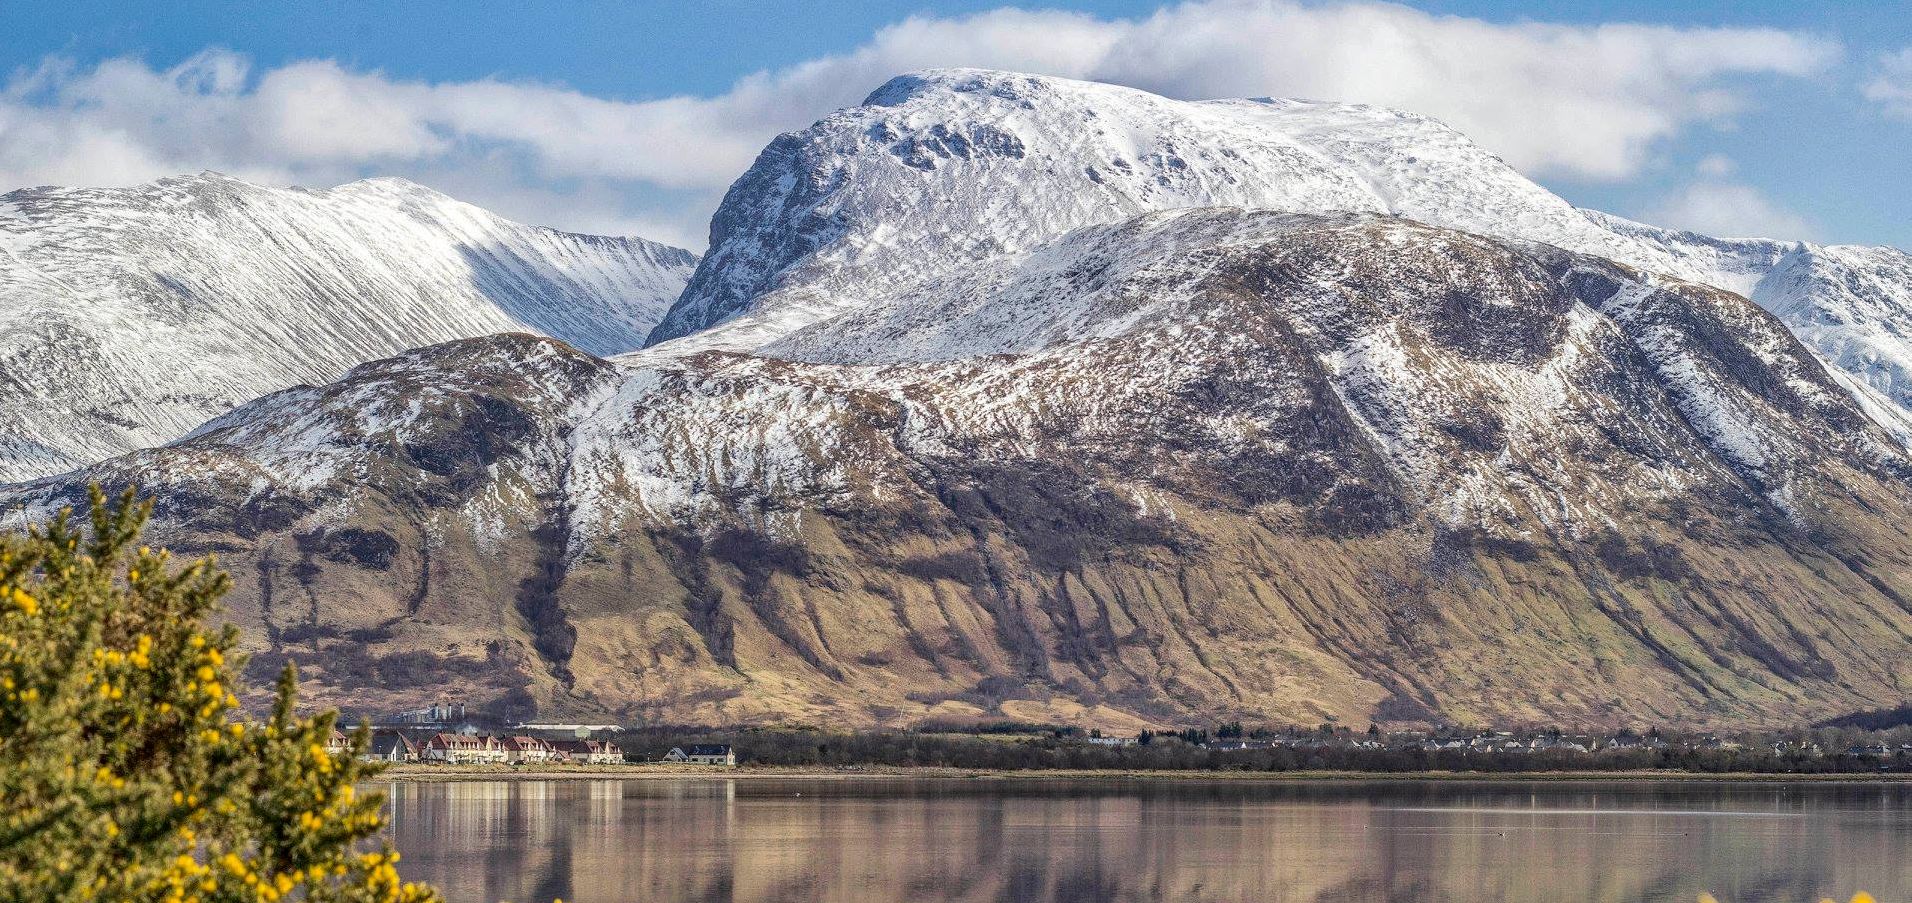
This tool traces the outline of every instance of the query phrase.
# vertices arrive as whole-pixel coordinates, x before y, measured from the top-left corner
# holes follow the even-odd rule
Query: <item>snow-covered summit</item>
[[[867,104],[833,114],[805,130],[778,137],[730,191],[713,222],[711,250],[684,295],[649,341],[654,344],[724,322],[729,326],[697,342],[750,348],[787,330],[910,288],[981,259],[1019,253],[1074,229],[1158,210],[1219,206],[1315,213],[1385,213],[1505,237],[1532,239],[1618,258],[1647,256],[1635,241],[1615,235],[1447,126],[1426,117],[1371,106],[1286,100],[1178,101],[1119,86],[984,70],[946,69],[899,76],[871,94]]]
[[[52,473],[123,451],[166,441],[247,399],[290,385],[331,381],[353,365],[421,345],[506,331],[527,331],[562,339],[597,354],[635,349],[683,285],[697,258],[689,252],[637,238],[584,236],[515,223],[403,179],[373,179],[324,190],[269,188],[208,171],[121,189],[33,188],[0,195],[0,380],[0,481]]]
[[[1781,317],[1842,374],[1864,405],[1897,405],[1882,416],[1906,420],[1912,394],[1912,259],[1890,248],[1827,249],[1796,241],[1714,238],[1652,227],[1572,206],[1443,123],[1425,116],[1368,105],[1270,99],[1181,101],[1113,85],[988,70],[936,69],[895,77],[857,106],[775,139],[730,190],[712,223],[712,246],[681,297],[648,340],[660,356],[703,348],[756,349],[839,314],[890,304],[915,304],[923,288],[1021,257],[1068,232],[1152,212],[1201,206],[1312,213],[1379,213],[1502,238],[1541,242],[1751,296]]]

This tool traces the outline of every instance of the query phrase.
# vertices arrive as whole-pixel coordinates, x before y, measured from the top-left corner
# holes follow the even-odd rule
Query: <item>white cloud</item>
[[[1246,90],[1385,104],[1441,117],[1530,174],[1617,179],[1639,171],[1653,144],[1695,122],[1729,116],[1743,101],[1725,88],[1722,77],[1755,72],[1802,75],[1817,71],[1837,58],[1837,46],[1796,34],[1760,29],[1681,29],[1625,25],[1569,26],[1538,24],[1498,25],[1374,2],[1305,7],[1291,4],[1220,3],[1169,8],[1137,27],[1110,73],[1120,80],[1182,96],[1236,94]]]
[[[1773,201],[1756,188],[1732,179],[1738,172],[1738,162],[1723,154],[1712,154],[1701,159],[1694,168],[1697,178],[1664,197],[1639,217],[1644,221],[1667,227],[1726,237],[1758,237],[1788,240],[1803,240],[1815,237],[1819,230],[1811,220]]]
[[[1862,93],[1869,100],[1882,105],[1889,114],[1912,119],[1912,47],[1908,47],[1897,52],[1880,58],[1873,78],[1862,87]]]
[[[1723,179],[1732,176],[1737,170],[1737,163],[1729,157],[1719,154],[1711,154],[1700,160],[1696,166],[1696,172],[1703,177],[1715,179]]]
[[[1657,144],[1700,122],[1727,122],[1746,100],[1732,86],[1736,75],[1812,75],[1838,58],[1836,43],[1769,29],[1691,29],[1620,25],[1495,24],[1375,2],[1303,4],[1278,0],[1207,0],[1168,7],[1137,19],[1104,19],[1078,13],[1002,9],[959,18],[914,17],[883,29],[850,52],[745,77],[720,96],[624,101],[591,96],[562,86],[493,80],[427,83],[310,60],[256,73],[242,55],[211,49],[166,70],[121,58],[86,67],[58,59],[13,77],[0,92],[0,185],[124,184],[207,167],[275,183],[328,184],[370,174],[403,174],[525,219],[573,228],[640,223],[696,246],[715,199],[771,136],[858,101],[892,74],[932,66],[984,66],[1117,82],[1180,97],[1284,95],[1388,104],[1444,118],[1528,173],[1617,180],[1639,172]]]
[[[1715,179],[1703,179],[1687,185],[1651,208],[1641,219],[1659,225],[1717,236],[1774,238],[1788,240],[1810,239],[1818,232],[1811,221],[1775,203],[1754,187],[1745,184]]]

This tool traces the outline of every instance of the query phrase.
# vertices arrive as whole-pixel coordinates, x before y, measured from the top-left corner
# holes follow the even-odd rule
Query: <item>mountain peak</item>
[[[923,95],[942,92],[988,94],[1007,100],[1026,102],[1046,92],[1079,90],[1146,95],[1146,92],[1111,84],[1078,80],[1061,77],[982,68],[943,67],[921,69],[895,76],[867,96],[862,106],[897,106]]]
[[[344,183],[328,189],[305,189],[320,193],[335,193],[369,195],[381,195],[421,199],[437,203],[466,203],[428,186],[400,176],[375,176]]]
[[[1067,233],[1156,211],[1218,207],[1314,214],[1377,213],[1497,237],[1540,242],[1747,295],[1808,336],[1821,354],[1851,375],[1863,404],[1898,408],[1880,415],[1897,436],[1912,437],[1912,313],[1903,274],[1912,270],[1904,253],[1865,250],[1842,254],[1801,242],[1718,238],[1664,230],[1573,207],[1446,124],[1424,115],[1372,105],[1279,98],[1182,101],[1123,86],[985,69],[949,68],[899,74],[870,94],[868,101],[775,140],[731,189],[713,220],[711,247],[683,294],[646,341],[679,355],[704,347],[759,350],[813,324],[857,311],[937,297],[939,283],[1024,256]]]
[[[779,137],[731,189],[713,221],[711,250],[679,302],[647,341],[654,344],[725,324],[694,342],[739,349],[756,347],[805,324],[872,303],[1002,254],[1014,256],[1074,229],[1161,210],[1219,207],[1311,213],[1385,213],[1488,234],[1539,240],[1624,260],[1627,243],[1438,121],[1386,108],[1296,100],[1181,101],[1122,86],[983,69],[931,69],[895,77],[871,94],[867,104],[832,114],[807,129]]]
[[[44,186],[17,189],[0,196],[0,200],[15,202],[66,200],[84,204],[134,206],[152,203],[171,203],[220,204],[233,197],[281,197],[382,196],[417,199],[437,204],[463,203],[426,186],[398,177],[377,177],[359,180],[328,188],[268,185],[209,169],[193,173],[179,173],[129,185],[108,187]]]
[[[1432,116],[1381,105],[1291,97],[1264,96],[1185,100],[1167,97],[1124,85],[1040,74],[982,68],[948,67],[922,69],[894,76],[869,94],[859,107],[894,107],[941,95],[978,95],[1032,109],[1043,100],[1071,97],[1077,102],[1105,103],[1120,102],[1144,104],[1250,106],[1286,111],[1305,111],[1373,122],[1392,122],[1444,131],[1460,141],[1471,143],[1462,133]]]
[[[195,173],[185,173],[169,176],[161,177],[148,184],[159,185],[231,184],[239,184],[251,187],[264,187],[216,170],[205,169]]]

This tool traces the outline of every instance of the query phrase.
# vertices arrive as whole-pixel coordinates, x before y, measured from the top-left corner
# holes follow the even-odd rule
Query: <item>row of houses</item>
[[[1912,743],[1904,743],[1897,746],[1887,743],[1880,742],[1876,743],[1854,745],[1845,749],[1845,755],[1853,757],[1886,759],[1891,758],[1912,759]]]
[[[1405,733],[1382,737],[1352,733],[1294,732],[1261,737],[1233,737],[1203,742],[1202,748],[1217,751],[1241,751],[1283,747],[1309,749],[1419,749],[1425,751],[1462,751],[1488,753],[1596,752],[1681,750],[1694,751],[1735,751],[1749,748],[1739,741],[1710,735],[1683,737],[1671,740],[1652,734],[1566,735],[1553,732],[1518,734],[1507,730],[1432,735]],[[1872,743],[1845,748],[1844,755],[1857,758],[1912,759],[1912,744]],[[1775,740],[1764,746],[1776,757],[1797,756],[1820,757],[1828,754],[1818,743],[1808,740]],[[1093,737],[1089,744],[1127,745]]]
[[[1489,734],[1480,736],[1429,738],[1419,741],[1419,748],[1427,751],[1450,750],[1464,750],[1507,753],[1523,753],[1552,751],[1586,753],[1602,747],[1598,739],[1587,737],[1532,736],[1528,737]],[[1623,748],[1616,744],[1610,744],[1607,748]],[[1664,747],[1665,743],[1659,743],[1658,747]]]
[[[398,731],[378,731],[373,734],[370,746],[363,756],[365,760],[392,763],[420,762],[435,764],[621,764],[625,761],[623,751],[616,743],[606,740],[578,739],[551,740],[528,736],[499,736],[438,732],[419,742]],[[327,747],[337,755],[349,750],[349,740],[344,733],[334,730]]]
[[[1200,744],[1203,748],[1215,751],[1242,751],[1282,747],[1302,749],[1419,749],[1427,751],[1526,752],[1562,751],[1583,753],[1613,749],[1665,749],[1669,744],[1659,738],[1624,735],[1610,737],[1572,736],[1545,733],[1520,736],[1508,731],[1485,731],[1474,733],[1431,736],[1410,733],[1387,736],[1346,732],[1325,733],[1310,731],[1259,737],[1232,737],[1206,741]]]
[[[1380,749],[1385,746],[1379,741],[1363,738],[1338,738],[1288,737],[1284,736],[1272,738],[1231,738],[1207,741],[1200,744],[1202,748],[1214,751],[1239,751],[1287,747],[1303,749],[1328,748]]]

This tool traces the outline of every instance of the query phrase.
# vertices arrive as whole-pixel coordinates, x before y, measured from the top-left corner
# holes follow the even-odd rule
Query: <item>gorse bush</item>
[[[242,719],[234,693],[236,629],[208,630],[203,623],[230,583],[209,558],[180,566],[137,542],[150,510],[129,492],[113,505],[95,488],[89,527],[76,527],[65,513],[25,533],[0,536],[0,901],[326,901],[435,901],[430,888],[402,883],[393,867],[398,855],[388,847],[366,847],[383,826],[380,798],[353,790],[378,767],[357,760],[368,739],[359,731],[346,755],[327,751],[336,714],[299,717],[293,712],[296,681],[290,668],[281,676],[271,718],[260,724]]]

